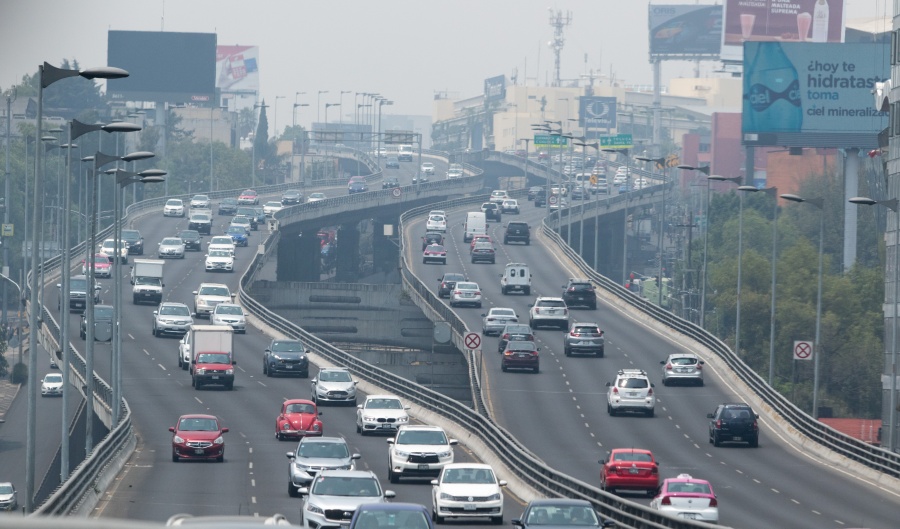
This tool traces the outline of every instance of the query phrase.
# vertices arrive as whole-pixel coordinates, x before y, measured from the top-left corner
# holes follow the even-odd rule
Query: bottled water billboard
[[[744,78],[744,96],[749,102],[745,109],[749,107],[750,113],[743,116],[749,122],[744,126],[744,131],[800,132],[803,121],[803,112],[801,103],[799,79],[797,70],[785,54],[780,43],[768,43],[758,47]]]

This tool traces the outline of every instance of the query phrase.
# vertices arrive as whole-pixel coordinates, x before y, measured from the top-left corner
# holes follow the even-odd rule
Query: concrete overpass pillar
[[[377,219],[374,226],[372,243],[373,251],[373,263],[376,271],[389,272],[396,270],[399,265],[399,247],[392,239],[397,237],[397,226],[395,220],[387,219]],[[385,234],[385,227],[392,228],[393,234],[389,236]]]
[[[342,225],[339,230],[337,236],[337,252],[335,280],[339,282],[354,282],[358,279],[359,273],[359,249],[360,233],[356,224],[351,225]]]
[[[320,242],[313,231],[311,235],[282,237],[279,242],[277,252],[277,259],[276,276],[278,281],[318,282],[320,278],[321,260],[321,251]]]

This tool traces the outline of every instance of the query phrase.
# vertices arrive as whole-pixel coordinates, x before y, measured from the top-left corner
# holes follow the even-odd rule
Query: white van
[[[504,272],[501,276],[500,284],[502,294],[507,294],[516,291],[524,293],[526,295],[530,295],[531,285],[531,279],[530,270],[527,264],[523,263],[508,263],[505,268]]]
[[[467,215],[464,227],[464,242],[469,242],[477,235],[487,235],[486,220],[485,212],[468,212]]]

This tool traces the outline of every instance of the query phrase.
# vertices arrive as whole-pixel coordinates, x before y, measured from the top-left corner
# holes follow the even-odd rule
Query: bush
[[[10,377],[10,381],[15,384],[24,384],[27,380],[27,375],[28,371],[26,363],[18,363],[13,366],[13,369]]]

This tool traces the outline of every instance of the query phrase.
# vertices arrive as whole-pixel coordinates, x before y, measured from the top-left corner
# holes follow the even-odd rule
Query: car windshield
[[[367,511],[361,511],[357,517],[355,523],[355,528],[360,529],[428,529],[432,527],[423,511],[399,508],[395,510],[386,510],[382,509]]]
[[[134,282],[137,285],[154,285],[158,286],[161,285],[161,279],[159,278],[143,276],[138,276]]]
[[[526,520],[527,525],[579,526],[598,526],[599,522],[593,510],[587,506],[573,505],[562,505],[558,506],[548,505],[542,505],[530,510]]]
[[[179,233],[179,237],[183,240],[190,239],[199,239],[200,237],[199,232],[192,230],[186,230]]]
[[[445,220],[443,216],[436,215],[432,215],[429,220],[434,221],[438,221],[442,222]]]
[[[481,468],[449,468],[444,471],[442,481],[444,483],[461,483],[484,484],[491,484],[495,483],[494,475],[491,469]]]
[[[201,288],[199,292],[200,295],[215,296],[226,297],[230,297],[230,293],[226,287],[214,286],[207,286]]]
[[[122,230],[122,238],[127,241],[136,240],[140,238],[140,233],[136,230]]]
[[[345,458],[349,457],[349,451],[347,445],[342,443],[308,442],[304,442],[299,445],[297,456],[301,457],[312,458]]]
[[[226,353],[202,353],[198,355],[197,362],[203,364],[203,363],[220,364],[230,364],[231,362],[229,355]]]
[[[441,252],[445,251],[445,250],[444,246],[436,244],[432,244],[432,245],[427,246],[426,251],[434,253],[435,252]]]
[[[293,403],[286,406],[286,413],[304,413],[311,414],[316,412],[315,406],[311,403]]]
[[[443,280],[445,282],[454,281],[461,281],[465,279],[465,276],[461,274],[451,273],[449,274],[445,274]]]
[[[190,311],[188,307],[184,305],[164,305],[159,309],[159,314],[164,315],[169,315],[190,316]]]
[[[272,345],[271,350],[274,352],[304,352],[304,347],[300,341],[275,341]]]
[[[0,494],[12,494],[14,491],[14,487],[10,484],[0,484]]]
[[[224,244],[225,245],[232,246],[233,242],[230,237],[213,237],[210,241],[210,245],[214,245],[218,244],[220,245]]]
[[[335,370],[331,371],[324,371],[320,372],[319,379],[320,381],[331,382],[349,382],[352,380],[349,372],[342,370]]]
[[[448,441],[443,431],[439,430],[404,430],[399,433],[396,439],[396,444],[419,445],[447,445]]]
[[[498,317],[516,317],[514,310],[510,309],[491,309],[489,316]]]
[[[709,483],[693,482],[675,482],[667,484],[666,491],[669,493],[681,493],[704,494],[711,494]]]
[[[211,257],[231,257],[231,253],[227,250],[221,249],[215,249],[210,251],[208,255]]]
[[[192,214],[192,219],[196,221],[201,220],[199,221],[205,220],[209,220],[210,216],[206,214],[194,214],[193,216]]]
[[[182,418],[177,429],[181,431],[218,431],[218,426],[215,420],[210,418]]]
[[[389,398],[375,398],[366,400],[366,409],[403,409],[401,402],[397,399]]]
[[[109,264],[109,257],[105,255],[95,255],[94,258],[94,263],[105,264]]]
[[[84,279],[70,279],[70,291],[77,291],[84,292],[87,287],[87,281]]]
[[[311,195],[310,193],[310,198],[316,198],[318,199],[325,198],[325,197],[324,193],[312,193]]]
[[[312,487],[312,494],[330,496],[361,497],[376,497],[381,495],[380,490],[377,480],[369,477],[358,477],[320,476],[315,481]]]
[[[44,381],[46,382],[57,383],[62,382],[62,375],[60,374],[49,374],[44,377]]]
[[[217,306],[216,305],[215,314],[244,315],[241,307],[237,305],[229,305],[221,304]]]
[[[571,283],[569,286],[570,289],[579,290],[590,290],[594,287],[589,283]]]
[[[505,333],[514,334],[530,334],[530,327],[526,325],[507,325],[504,330]]]
[[[209,199],[209,197],[205,195],[195,195],[192,200],[197,201],[208,201]]]
[[[171,199],[167,201],[166,205],[169,206],[182,206],[183,204],[181,200],[177,199]]]
[[[651,462],[652,458],[649,453],[641,452],[617,452],[613,457],[614,462],[615,461],[642,462]]]
[[[111,320],[113,316],[113,307],[109,306],[94,306],[94,320]]]
[[[507,349],[517,351],[528,351],[532,352],[536,350],[534,342],[528,341],[512,341],[507,345]]]
[[[474,283],[469,283],[457,282],[456,287],[457,289],[462,290],[477,290],[478,286]]]
[[[229,226],[226,232],[230,234],[242,235],[246,235],[246,233],[245,229],[239,226]]]
[[[180,245],[182,244],[182,240],[177,238],[167,238],[162,240],[161,245]]]

